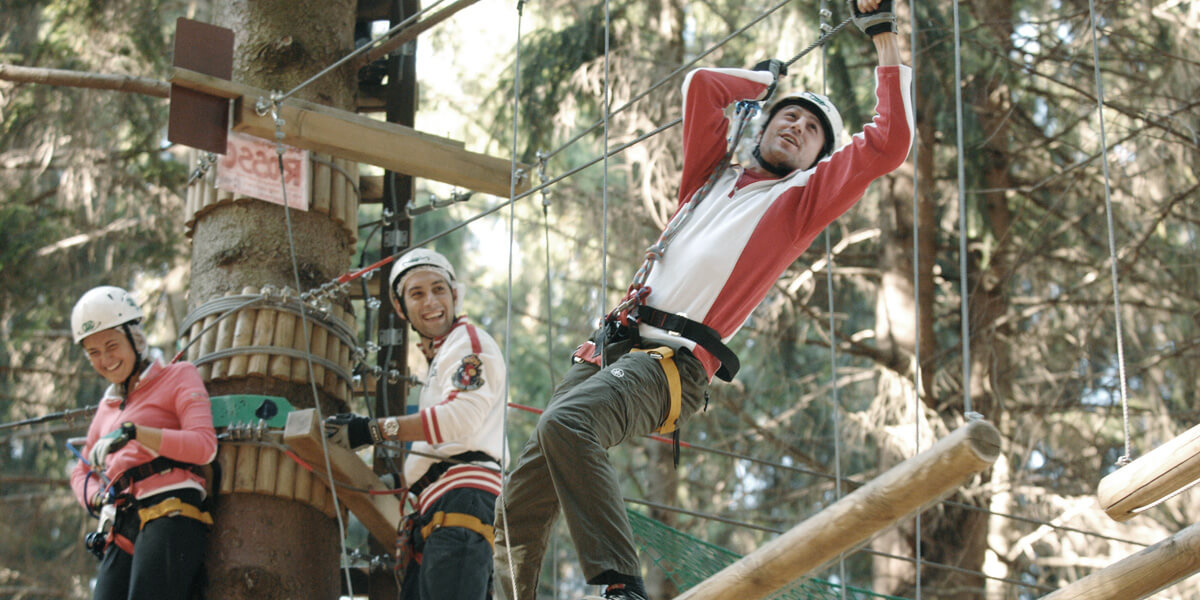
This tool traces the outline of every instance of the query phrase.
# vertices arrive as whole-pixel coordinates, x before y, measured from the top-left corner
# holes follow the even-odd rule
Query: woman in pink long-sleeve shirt
[[[211,518],[201,508],[205,495],[204,479],[197,468],[214,460],[217,444],[207,392],[195,367],[189,363],[166,364],[146,358],[146,339],[140,328],[141,310],[125,290],[103,285],[84,294],[71,313],[74,340],[82,345],[95,371],[111,382],[90,425],[82,459],[74,468],[71,481],[76,497],[90,512],[99,514],[104,535],[91,537],[88,546],[102,558],[93,597],[97,600],[186,599],[197,584]]]

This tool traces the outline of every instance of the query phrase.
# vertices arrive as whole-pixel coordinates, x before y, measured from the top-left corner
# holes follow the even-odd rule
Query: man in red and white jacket
[[[502,353],[492,337],[458,314],[459,291],[454,270],[444,256],[432,250],[414,249],[400,258],[392,268],[391,283],[395,311],[412,325],[420,337],[419,347],[430,364],[416,414],[375,419],[348,413],[327,418],[327,436],[344,439],[351,448],[386,441],[412,441],[412,447],[404,466],[404,479],[416,500],[417,510],[401,533],[401,544],[408,535],[412,547],[400,548],[399,556],[420,556],[403,567],[402,597],[406,600],[482,600],[490,596],[494,506],[501,489],[500,460],[504,458],[503,424],[506,370]]]
[[[779,277],[827,225],[854,205],[874,179],[893,171],[906,159],[913,137],[910,68],[901,65],[892,0],[856,0],[856,24],[871,38],[878,52],[876,117],[842,147],[840,116],[827,97],[807,92],[785,96],[771,104],[750,165],[725,168],[709,183],[710,175],[724,163],[729,122],[723,111],[734,102],[769,97],[781,64],[765,65],[768,70],[697,69],[684,79],[683,162],[679,209],[620,307],[610,315],[607,327],[575,353],[576,364],[568,371],[516,463],[503,497],[508,531],[497,530],[497,567],[506,596],[513,592],[508,569],[514,571],[517,600],[534,600],[546,541],[558,512],[563,512],[588,583],[606,586],[603,599],[646,600],[630,524],[625,514],[619,476],[607,460],[606,450],[627,439],[656,431],[668,434],[702,406],[706,386],[713,375],[729,380],[737,370],[736,357],[724,345],[742,326]]]

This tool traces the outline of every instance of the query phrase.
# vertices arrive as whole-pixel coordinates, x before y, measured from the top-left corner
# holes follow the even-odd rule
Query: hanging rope
[[[843,496],[841,464],[841,411],[837,370],[838,364],[836,340],[835,303],[833,279],[835,266],[832,251],[831,236],[828,226],[823,233],[826,261],[826,285],[828,305],[828,329],[829,341],[831,401],[833,405],[835,488],[835,499],[840,500]],[[827,0],[821,0],[819,12],[820,31],[827,36],[832,30],[827,20],[833,15],[828,7]],[[847,600],[845,553],[838,556],[839,587],[841,600]],[[827,60],[828,48],[822,45],[822,51],[820,55],[821,83],[822,94],[828,96],[827,75]]]
[[[284,123],[278,112],[280,105],[277,101],[270,112],[276,126],[276,143],[277,165],[279,170],[290,260],[296,289],[303,295],[303,285],[300,277],[290,206],[287,199],[287,188],[283,158],[284,152],[282,127]],[[312,393],[315,412],[318,422],[324,422],[319,393],[314,376],[314,367],[312,357],[312,344],[306,311],[300,310],[301,329],[304,336],[307,377]],[[336,486],[329,486],[339,533],[338,541],[342,556],[348,552],[345,544],[346,530]],[[334,481],[327,439],[319,435],[328,482]],[[346,565],[343,571],[348,593],[353,596],[353,584],[350,571],[350,565]]]
[[[505,326],[505,340],[504,357],[506,374],[503,401],[506,407],[510,396],[511,376],[511,333],[513,286],[513,254],[515,227],[515,204],[513,200],[516,192],[516,178],[510,178],[510,186],[508,206],[510,210],[509,221],[508,271]],[[516,43],[513,84],[513,120],[511,154],[511,170],[515,173],[517,169],[517,148],[519,117],[520,73],[522,26],[524,0],[518,0],[517,7]],[[518,598],[515,568],[513,564],[506,506],[505,502],[508,478],[501,476],[500,513],[504,534],[504,541],[509,580],[511,585],[512,598]],[[508,410],[502,411],[503,447],[508,448]],[[501,464],[502,471],[507,467]],[[505,458],[502,451],[501,461]]]
[[[548,217],[550,202],[549,191],[542,189],[542,207],[545,259],[547,327],[546,338],[550,390],[554,387],[557,380],[554,367],[553,332],[554,320],[551,269],[550,236]],[[543,184],[548,178],[545,171],[546,163],[546,154],[538,150],[538,171],[539,179]]]
[[[1094,72],[1097,94],[1097,112],[1100,130],[1100,134],[1107,232],[1110,259],[1119,378],[1119,388],[1122,411],[1124,439],[1124,453],[1117,461],[1118,466],[1123,466],[1132,460],[1126,374],[1123,340],[1122,316],[1119,289],[1118,260],[1116,248],[1108,153],[1104,115],[1104,95],[1103,80],[1101,76],[1097,34],[1099,26],[1095,12],[1094,0],[1089,0],[1089,21],[1091,26]]]
[[[961,43],[960,20],[958,2],[954,2],[953,11],[954,35],[955,83],[957,164],[959,223],[960,310],[962,359],[962,382],[964,402],[964,416],[971,420],[982,419],[983,415],[973,411],[971,393],[971,365],[969,309],[967,205],[965,183],[963,115]]]
[[[608,183],[611,97],[610,70],[610,36],[611,18],[609,0],[604,0],[605,17],[604,40],[604,73],[603,96],[603,152],[604,158],[602,176],[602,221],[601,242],[602,258],[601,281],[599,295],[599,309],[602,321],[607,304],[608,218]],[[606,355],[607,344],[600,342],[601,364],[608,364],[608,359]]]
[[[920,264],[920,199],[918,151],[920,146],[919,138],[916,138],[911,149],[913,166],[913,222],[912,226],[913,250],[914,336],[914,393],[913,397],[914,433],[914,456],[921,452],[921,423],[923,412],[922,394],[923,386],[923,374],[921,350],[921,306],[920,285],[921,281]],[[922,511],[917,511],[914,526],[914,538],[915,600],[922,600]],[[910,42],[913,56],[912,61],[913,78],[910,90],[913,106],[919,106],[917,95],[918,89],[916,71],[919,48],[917,32],[917,0],[910,0],[911,15]],[[917,112],[914,116],[914,126],[919,115]]]

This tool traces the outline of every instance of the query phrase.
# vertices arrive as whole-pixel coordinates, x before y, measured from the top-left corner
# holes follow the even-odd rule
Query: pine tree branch
[[[127,75],[120,75],[46,68],[26,67],[0,63],[0,79],[20,83],[31,83],[116,91],[140,94],[153,97],[165,98],[169,97],[170,85],[164,81]]]
[[[114,232],[130,228],[139,224],[144,220],[126,217],[112,222],[104,228],[88,233],[80,234],[63,239],[53,244],[41,248],[36,252],[36,256],[45,256],[64,249],[86,243]]]

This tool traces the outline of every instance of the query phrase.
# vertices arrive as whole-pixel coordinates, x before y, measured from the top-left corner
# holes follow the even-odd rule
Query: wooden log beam
[[[938,499],[958,486],[971,476],[988,468],[999,456],[1001,437],[993,425],[983,421],[972,421],[918,455],[899,464],[833,504],[679,596],[676,600],[752,600],[766,597],[776,590],[813,571],[928,503]]]
[[[1147,597],[1195,573],[1200,570],[1200,524],[1195,524],[1156,544],[1045,596],[1041,600],[1134,600]]]
[[[452,16],[463,9],[479,1],[477,0],[458,0],[440,11],[404,28],[397,32],[395,36],[363,54],[356,59],[354,66],[356,70],[375,60],[384,56],[408,42],[414,40],[422,33]]]
[[[351,112],[296,99],[288,99],[279,107],[285,144],[377,166],[389,170],[438,181],[501,197],[509,197],[511,161],[465,150],[462,143],[424,133],[402,125],[375,120]],[[276,126],[270,114],[258,115],[255,106],[259,99],[271,97],[267,91],[183,69],[175,68],[170,80],[173,84],[209,94],[233,100],[232,130],[274,141]],[[515,188],[521,192],[527,188],[526,177]],[[527,173],[528,166],[516,165]]]
[[[338,498],[366,527],[377,540],[390,552],[394,552],[397,528],[401,514],[401,502],[395,495],[374,495],[337,488]],[[323,423],[318,420],[314,408],[290,412],[284,432],[283,441],[294,453],[313,467],[316,472],[322,475],[326,472],[324,454],[322,447]],[[346,448],[335,444],[327,444],[333,478],[339,482],[353,487],[374,490],[388,490],[386,486],[372,470],[358,455]]]
[[[24,83],[87,88],[140,94],[154,97],[165,98],[169,96],[169,84],[164,81],[127,75],[87,72],[47,68],[27,67],[9,64],[0,64],[0,80]]]
[[[1112,519],[1123,522],[1151,507],[1183,491],[1200,480],[1200,426],[1199,424],[1134,461],[1103,478],[1098,487],[1097,496],[1101,506]]]

